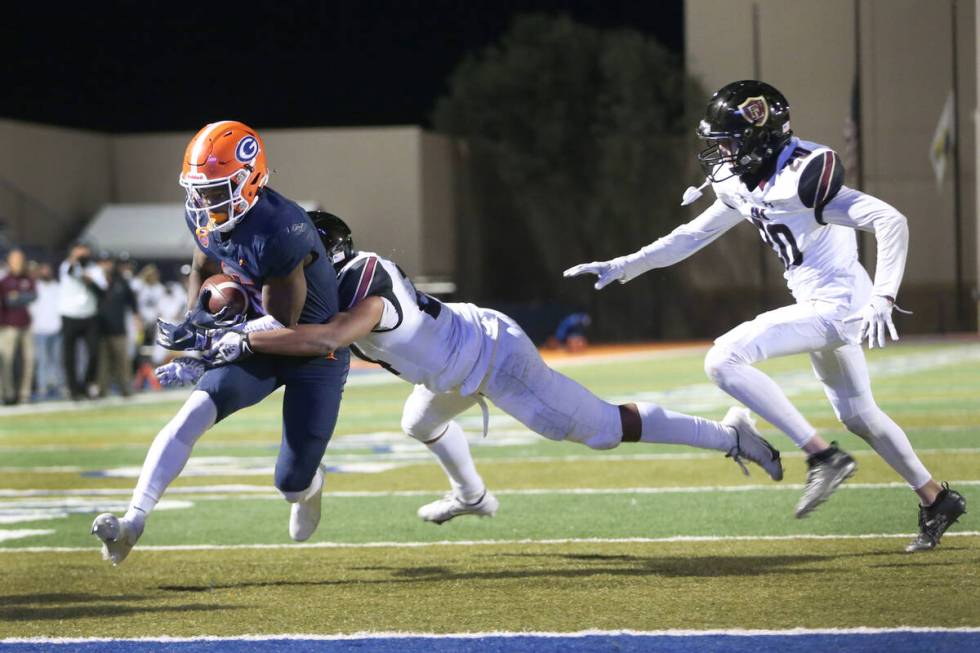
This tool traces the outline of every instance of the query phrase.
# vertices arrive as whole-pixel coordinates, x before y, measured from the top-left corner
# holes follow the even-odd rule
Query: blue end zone
[[[882,633],[735,635],[663,635],[621,634],[568,636],[489,636],[477,638],[443,637],[411,637],[339,639],[227,639],[207,641],[143,641],[117,640],[76,643],[0,643],[0,650],[21,653],[92,653],[110,650],[121,653],[241,653],[259,651],[266,653],[336,653],[353,651],[393,653],[458,653],[462,651],[476,653],[650,653],[701,653],[719,651],[734,653],[757,653],[761,650],[771,650],[783,653],[810,653],[814,651],[911,653],[980,650],[980,632],[930,632],[891,631]]]

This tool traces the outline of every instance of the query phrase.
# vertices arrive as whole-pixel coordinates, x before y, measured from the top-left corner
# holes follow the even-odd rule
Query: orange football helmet
[[[230,231],[258,200],[259,191],[268,181],[268,167],[263,143],[257,133],[245,124],[235,121],[221,121],[206,125],[192,139],[186,148],[179,184],[187,190],[185,206],[192,216],[199,229],[222,232]]]

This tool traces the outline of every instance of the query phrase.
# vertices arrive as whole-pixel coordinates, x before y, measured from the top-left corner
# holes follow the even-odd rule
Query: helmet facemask
[[[178,181],[186,191],[185,207],[192,217],[198,229],[219,232],[230,231],[241,219],[250,207],[249,201],[242,197],[242,191],[252,172],[251,168],[247,166],[226,178],[211,180],[201,175],[199,180],[182,175]]]

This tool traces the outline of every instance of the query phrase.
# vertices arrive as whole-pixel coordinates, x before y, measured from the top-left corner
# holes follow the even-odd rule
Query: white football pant
[[[770,311],[740,325],[717,339],[705,358],[705,372],[719,387],[785,433],[801,448],[817,433],[773,380],[751,365],[769,358],[809,352],[815,376],[824,384],[825,392],[838,419],[853,433],[862,438],[916,490],[932,478],[914,452],[904,431],[877,406],[872,394],[868,368],[858,335],[861,320],[853,319],[870,298],[870,283],[866,275],[856,280],[856,288],[844,293],[835,301],[809,301]]]

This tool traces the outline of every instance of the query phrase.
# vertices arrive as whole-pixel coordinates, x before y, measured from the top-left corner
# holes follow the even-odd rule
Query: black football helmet
[[[752,175],[779,153],[792,136],[789,118],[789,103],[780,91],[766,83],[754,80],[744,80],[731,83],[718,90],[710,99],[703,118],[697,128],[697,135],[709,145],[698,154],[698,159],[707,176],[715,183],[724,179],[715,177],[727,163],[733,174],[739,176]]]
[[[336,215],[323,211],[315,210],[307,213],[319,235],[331,262],[337,269],[353,256],[354,251],[351,230],[343,220]]]

